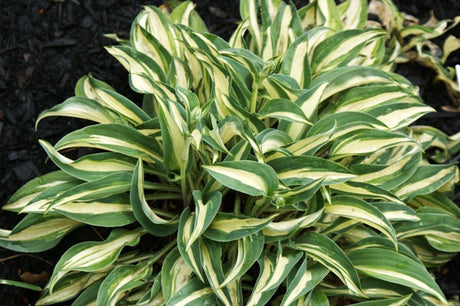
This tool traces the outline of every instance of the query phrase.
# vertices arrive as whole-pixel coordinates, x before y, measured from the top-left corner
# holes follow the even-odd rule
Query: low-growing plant
[[[72,246],[63,254],[36,305],[52,304],[76,298],[72,305],[199,305],[267,305],[326,305],[338,296],[361,305],[440,305],[448,302],[427,267],[441,266],[460,252],[460,210],[449,198],[459,175],[457,164],[447,162],[460,146],[459,134],[450,137],[433,127],[409,125],[425,114],[435,111],[421,100],[414,85],[393,70],[397,61],[406,56],[387,29],[367,20],[367,0],[348,0],[337,6],[332,0],[317,0],[300,9],[279,0],[241,0],[241,22],[228,43],[209,32],[189,1],[181,4],[169,14],[155,7],[146,6],[133,22],[129,40],[116,39],[120,43],[106,49],[128,69],[131,88],[143,96],[142,107],[116,92],[111,86],[91,76],[82,77],[76,85],[75,96],[41,114],[36,123],[50,116],[68,116],[90,120],[96,123],[67,134],[54,145],[40,139],[41,146],[60,170],[36,178],[17,191],[3,208],[27,215],[13,230],[0,230],[0,246],[20,252],[38,252],[50,249],[74,229],[87,226],[112,229],[103,241],[85,241]],[[89,153],[75,160],[63,155],[63,150],[90,147]],[[390,0],[383,0],[385,8],[395,10]],[[153,243],[152,247],[140,247],[140,243]]]

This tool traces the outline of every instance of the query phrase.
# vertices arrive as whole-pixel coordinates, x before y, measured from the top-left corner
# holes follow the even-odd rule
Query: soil
[[[64,118],[46,118],[35,131],[35,120],[40,112],[73,96],[74,85],[80,77],[89,73],[107,82],[132,100],[139,101],[140,97],[129,89],[127,74],[123,67],[106,52],[103,46],[113,43],[102,35],[115,32],[119,37],[128,37],[131,22],[144,4],[162,5],[164,1],[122,0],[0,0],[0,190],[0,207],[20,187],[31,179],[55,169],[51,163],[46,161],[46,156],[36,140],[45,138],[53,144],[65,134],[82,126],[80,121]],[[91,233],[80,230],[72,235],[73,241],[66,240],[50,251],[32,255],[17,253],[0,248],[0,278],[29,282],[41,286],[45,284],[62,252]],[[399,71],[422,89],[421,95],[425,102],[441,112],[424,117],[419,123],[435,126],[450,135],[460,131],[459,113],[442,111],[441,107],[447,105],[456,106],[457,101],[449,96],[444,85],[433,83],[434,73],[418,64],[413,63],[400,66]],[[197,4],[197,10],[212,32],[227,39],[239,20],[238,0],[224,1],[199,0]],[[456,0],[435,1],[425,0],[401,0],[395,2],[402,10],[419,18],[422,22],[429,18],[429,11],[433,9],[438,19],[452,18],[460,14],[460,2]],[[434,271],[443,290],[451,298],[460,295],[459,256],[442,268]],[[35,292],[15,287],[0,285],[0,306],[33,305],[39,295]],[[16,214],[0,211],[0,228],[10,229],[21,219]],[[460,55],[458,51],[449,58],[448,65],[460,64]],[[460,26],[450,32],[460,38]],[[460,202],[458,193],[455,201]],[[305,1],[292,1],[297,4]]]

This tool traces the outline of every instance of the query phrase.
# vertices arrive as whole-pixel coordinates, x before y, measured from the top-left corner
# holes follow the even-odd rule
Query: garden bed
[[[111,0],[18,1],[8,0],[0,9],[0,148],[0,204],[4,204],[17,189],[30,179],[55,169],[51,162],[46,162],[46,156],[36,140],[43,138],[53,143],[65,134],[82,125],[81,121],[59,118],[49,118],[40,123],[36,132],[35,120],[40,112],[72,96],[75,83],[81,76],[91,73],[97,78],[105,81],[132,100],[140,100],[138,96],[129,89],[126,70],[102,48],[112,42],[102,36],[106,33],[116,33],[123,38],[128,36],[131,23],[143,4],[161,5],[163,1]],[[63,251],[86,235],[95,235],[92,231],[83,229],[77,231],[51,251],[33,255],[20,254],[0,248],[0,278],[23,281],[43,286],[48,279],[54,265]],[[457,101],[449,95],[444,84],[433,84],[434,72],[415,63],[400,66],[399,72],[421,88],[421,95],[425,102],[440,111],[423,118],[420,123],[434,126],[448,134],[453,134],[460,131],[460,113],[443,111],[442,106],[456,107]],[[239,19],[238,1],[199,1],[197,9],[211,31],[227,39]],[[429,9],[433,10],[438,19],[451,18],[460,14],[460,3],[454,0],[446,1],[407,1],[394,1],[404,11],[419,18],[422,22],[429,18]],[[460,277],[457,272],[460,261],[458,257],[444,267],[434,271],[441,287],[449,298],[460,295]],[[0,305],[22,305],[33,304],[39,294],[15,287],[0,286]],[[0,228],[10,229],[20,220],[16,214],[0,211]],[[460,53],[456,52],[450,56],[447,65],[460,64]],[[460,38],[460,26],[450,32]],[[460,199],[457,193],[455,201],[459,205]]]

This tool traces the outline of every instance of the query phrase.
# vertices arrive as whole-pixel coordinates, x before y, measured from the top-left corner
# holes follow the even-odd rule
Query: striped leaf
[[[393,190],[402,184],[414,174],[422,159],[422,153],[418,147],[413,146],[413,149],[398,160],[390,164],[382,165],[360,163],[349,167],[354,172],[359,175],[351,181],[359,182],[363,182],[371,184],[387,190]]]
[[[40,121],[46,117],[57,116],[71,117],[83,119],[93,121],[99,123],[120,123],[120,121],[116,114],[97,102],[83,97],[72,97],[59,104],[49,109],[42,112],[38,117],[36,121],[36,128]]]
[[[133,246],[137,245],[144,230],[140,228],[128,231],[123,229],[114,229],[105,241],[95,242],[83,242],[75,245],[67,250],[62,256],[55,267],[49,282],[50,291],[53,291],[54,286],[70,271],[79,271],[90,272],[101,271],[113,264],[118,257],[125,246]]]
[[[130,200],[134,216],[139,223],[151,234],[158,237],[164,237],[176,231],[178,225],[177,218],[165,219],[157,215],[153,209],[149,205],[146,200],[144,190],[144,170],[142,160],[139,159],[137,164],[134,170],[130,184]]]
[[[208,194],[202,194],[199,190],[193,191],[193,195],[196,207],[195,216],[195,222],[193,230],[189,239],[186,246],[187,251],[193,243],[207,230],[211,223],[214,219],[220,208],[222,197],[221,193],[215,192]]]
[[[313,197],[315,193],[319,190],[323,183],[323,179],[320,178],[314,181],[309,184],[305,184],[305,185],[287,189],[276,192],[272,200],[273,203],[278,207],[297,204],[297,203],[306,201]]]
[[[230,270],[230,273],[226,276],[224,281],[219,285],[222,287],[226,286],[236,280],[238,280],[250,269],[260,256],[264,248],[264,236],[259,231],[258,233],[246,236],[236,241],[237,247],[237,251],[236,258],[234,258],[234,264]]]
[[[163,160],[163,156],[162,151],[157,143],[153,141],[150,137],[145,136],[133,128],[128,126],[115,124],[100,124],[86,127],[68,134],[61,139],[55,146],[56,151],[74,147],[90,147],[102,149],[118,153],[137,158],[142,158],[147,161],[152,163]]]
[[[309,156],[287,156],[271,160],[268,164],[274,169],[282,183],[290,186],[310,184],[314,183],[317,179],[323,179],[322,185],[328,185],[348,181],[356,176],[347,169],[339,164],[325,159]]]
[[[171,101],[170,100],[167,104],[163,102],[158,103],[160,109],[159,114],[161,130],[163,149],[163,154],[164,164],[168,172],[172,172],[176,171],[179,172],[176,176],[185,175],[184,171],[187,166],[187,161],[191,159],[191,152],[189,149],[189,145],[186,134],[187,130],[184,129],[185,121],[181,114],[184,111],[180,105]]]
[[[170,299],[173,296],[187,284],[191,280],[194,275],[192,270],[187,264],[181,256],[177,249],[173,249],[166,257],[163,262],[162,266],[161,277],[161,288],[165,303],[167,303]]]
[[[288,284],[286,293],[283,298],[281,305],[291,305],[297,300],[311,291],[324,279],[329,272],[329,269],[320,264],[307,264],[307,259],[305,259],[297,271],[292,279]]]
[[[78,297],[73,301],[72,306],[79,306],[96,305],[97,299],[97,294],[100,286],[103,280],[102,279],[93,283],[80,293]]]
[[[171,22],[182,24],[192,28],[193,29],[200,32],[207,32],[207,28],[204,22],[198,14],[194,9],[195,8],[195,4],[189,1],[185,1],[178,6],[171,12],[170,16]]]
[[[97,200],[125,192],[129,190],[131,179],[131,173],[119,172],[118,173],[112,174],[97,180],[82,183],[64,192],[54,199],[50,206],[50,210],[60,205],[75,201],[86,201]]]
[[[278,253],[276,256],[265,251],[259,258],[258,262],[260,269],[259,275],[250,297],[246,304],[247,305],[263,305],[269,301],[288,274],[295,265],[301,258],[303,254],[300,252],[293,253],[283,256],[281,244],[278,244]]]
[[[387,306],[402,306],[407,305],[408,301],[412,298],[412,294],[410,294],[402,297],[391,298],[385,299],[372,300],[353,304],[355,305],[362,306],[370,306],[378,304],[378,305]]]
[[[13,194],[13,195],[2,208],[2,209],[10,211],[19,211],[25,207],[35,198],[48,189],[54,187],[61,185],[62,186],[66,186],[70,182],[74,182],[70,184],[78,184],[79,181],[62,171],[54,171],[31,180],[24,185]],[[61,190],[65,190],[67,187],[65,187]]]
[[[67,218],[56,216],[46,216],[27,215],[12,231],[4,230],[0,231],[0,246],[17,252],[24,252],[28,253],[45,251],[57,245],[64,236],[81,225],[81,223]]]
[[[278,188],[278,179],[274,170],[268,165],[252,161],[230,161],[226,162],[222,162],[204,166],[202,167],[221,184],[231,189],[254,196],[271,196]]]
[[[323,1],[316,1],[316,21],[317,25],[321,25],[325,27],[328,27],[336,31],[342,30],[343,26],[339,13],[337,6],[334,1],[330,0]]]
[[[400,203],[384,202],[377,201],[370,204],[375,207],[390,221],[418,221],[419,218],[414,210],[408,206]]]
[[[346,30],[338,32],[325,39],[315,48],[312,59],[311,66],[311,70],[316,73],[332,69],[336,67],[345,65],[357,56],[366,43],[383,36],[387,34],[384,30],[371,29],[363,30],[351,29],[353,30]]]
[[[61,154],[50,145],[47,141],[39,140],[40,144],[47,154],[50,159],[61,169],[74,177],[87,181],[97,180],[105,176],[113,174],[117,172],[132,172],[135,165],[135,161],[134,159],[122,154],[111,152],[98,153],[86,155],[75,161]]]
[[[336,196],[332,198],[332,203],[325,206],[325,211],[328,213],[348,218],[362,222],[380,231],[392,241],[397,248],[397,242],[395,230],[383,213],[382,213],[376,208],[367,202],[350,196]]]
[[[441,210],[435,209],[420,209],[417,214],[420,220],[413,222],[400,221],[394,225],[398,238],[402,239],[415,236],[424,235],[431,246],[438,250],[448,252],[460,252],[460,220]]]
[[[431,193],[438,189],[448,182],[455,179],[458,173],[458,169],[457,165],[425,165],[419,167],[415,173],[403,184],[394,192],[400,198],[409,200],[415,196],[427,194]]]
[[[361,290],[360,281],[356,270],[349,258],[335,242],[325,235],[311,231],[300,235],[302,236],[297,237],[292,241],[292,245],[296,248],[305,252],[330,270],[341,279],[350,291],[359,296],[365,296]]]
[[[392,250],[377,248],[366,248],[361,250],[351,251],[348,255],[356,269],[361,273],[379,279],[424,291],[440,299],[443,303],[447,302],[441,290],[428,272],[425,267],[408,257]]]
[[[136,220],[133,214],[128,195],[126,194],[120,194],[97,200],[87,201],[72,201],[55,207],[51,210],[58,212],[67,217],[83,223],[95,226],[114,227],[123,226],[135,222]]]
[[[98,291],[97,305],[116,305],[130,289],[132,290],[146,283],[150,277],[152,272],[152,266],[145,263],[140,263],[137,265],[122,265],[114,268],[101,284],[101,285]]]
[[[348,195],[357,196],[364,199],[381,199],[392,202],[401,204],[405,204],[397,197],[394,194],[374,185],[360,182],[356,182],[348,181],[348,182],[337,184],[331,185],[331,189],[339,194],[343,194]]]
[[[168,306],[186,306],[190,305],[194,306],[207,305],[217,305],[217,299],[213,292],[212,288],[208,287],[201,282],[198,278],[193,278],[170,299],[166,304]]]
[[[311,80],[310,64],[308,54],[308,44],[307,35],[309,34],[304,34],[297,38],[288,48],[284,55],[283,60],[281,71],[285,74],[289,75],[297,81],[301,88],[307,88]]]
[[[166,78],[158,64],[148,56],[140,52],[133,48],[125,46],[110,46],[105,48],[109,53],[119,61],[130,74],[130,83],[133,89],[138,92],[141,93],[151,94],[151,83],[155,81],[164,81]]]
[[[396,130],[407,126],[415,121],[424,115],[435,111],[432,107],[419,103],[410,103],[402,101],[396,101],[396,102],[383,105],[376,107],[366,112],[382,122],[392,130]]]
[[[203,269],[206,275],[208,281],[215,294],[220,300],[223,304],[227,306],[233,305],[237,305],[240,303],[235,303],[235,296],[231,296],[229,292],[227,287],[220,286],[224,280],[224,275],[221,258],[222,256],[222,247],[220,243],[206,239],[202,239],[200,249],[202,255],[203,261]]]
[[[209,227],[203,235],[214,241],[226,242],[240,239],[249,235],[255,234],[261,230],[274,219],[276,215],[270,216],[263,219],[253,218],[245,216],[242,216],[230,213],[217,213],[217,214]]]
[[[200,243],[196,241],[187,248],[188,242],[193,232],[193,229],[195,222],[196,215],[190,212],[189,208],[186,208],[181,214],[179,222],[179,226],[177,236],[177,246],[180,253],[182,257],[188,265],[198,277],[201,282],[205,283],[205,277],[203,269],[203,260]]]
[[[62,279],[55,287],[52,292],[49,287],[45,287],[39,299],[35,305],[47,305],[54,304],[67,301],[75,297],[82,290],[86,287],[91,285],[94,282],[105,276],[105,273],[93,274],[82,272],[71,272]]]
[[[350,0],[345,2],[340,6],[339,5],[339,10],[345,10],[342,14],[342,21],[344,29],[361,29],[365,26],[367,19],[367,15],[368,9],[367,1],[363,0]]]
[[[322,216],[324,211],[324,207],[322,207],[316,211],[302,217],[296,218],[289,220],[276,222],[272,221],[267,226],[263,228],[263,233],[268,244],[275,241],[283,240],[293,234],[299,229],[307,228],[315,224]]]
[[[274,99],[267,102],[258,112],[263,119],[267,117],[272,118],[282,119],[290,122],[294,122],[304,124],[311,125],[311,124],[304,114],[300,107],[288,100],[284,99]]]
[[[410,138],[399,134],[373,129],[361,129],[344,135],[335,140],[330,152],[331,158],[337,159],[345,156],[354,155],[362,155],[372,153],[379,150],[405,144],[414,144],[414,141]]]
[[[447,195],[436,192],[430,194],[419,196],[417,196],[411,200],[410,199],[410,204],[416,207],[435,207],[441,209],[445,212],[450,214],[458,218],[460,217],[460,209]]]

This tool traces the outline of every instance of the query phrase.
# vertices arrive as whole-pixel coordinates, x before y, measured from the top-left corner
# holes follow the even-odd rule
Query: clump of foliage
[[[144,95],[141,108],[102,81],[89,76],[81,78],[76,87],[75,96],[41,114],[38,121],[50,116],[70,116],[94,121],[96,123],[70,133],[53,145],[42,139],[40,143],[59,170],[34,179],[19,190],[3,208],[27,215],[14,229],[0,231],[0,246],[22,252],[39,252],[51,248],[74,229],[87,225],[112,229],[106,240],[81,242],[68,249],[59,260],[38,304],[51,304],[76,298],[73,305],[163,304],[170,305],[220,304],[229,305],[262,305],[270,302],[283,305],[327,305],[330,298],[341,296],[364,305],[440,305],[448,302],[426,267],[441,266],[460,252],[460,209],[448,198],[458,180],[458,166],[447,161],[460,147],[459,135],[450,137],[433,127],[409,125],[425,114],[434,111],[419,98],[416,87],[400,75],[392,72],[398,59],[407,57],[392,32],[367,20],[367,0],[348,0],[337,6],[332,0],[318,0],[298,9],[279,0],[241,0],[242,21],[228,43],[208,32],[190,2],[184,2],[170,14],[147,5],[134,21],[129,39],[106,49],[128,69],[132,89]],[[90,147],[90,153],[75,160],[63,155],[63,150]],[[154,253],[139,246],[141,241],[151,242],[156,236]],[[390,0],[384,0],[384,7],[398,16]]]

